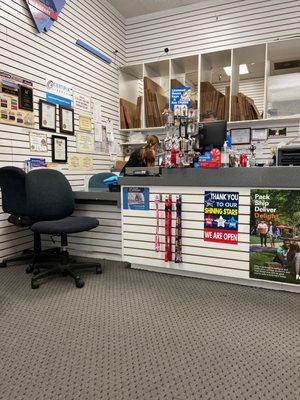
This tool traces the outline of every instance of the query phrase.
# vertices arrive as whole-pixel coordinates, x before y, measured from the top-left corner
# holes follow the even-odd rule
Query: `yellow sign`
[[[93,160],[92,156],[86,155],[75,154],[71,154],[68,158],[68,164],[69,170],[82,171],[92,171],[93,169]]]
[[[83,115],[79,115],[79,129],[84,131],[91,132],[92,130],[92,124],[91,117],[89,116]]]

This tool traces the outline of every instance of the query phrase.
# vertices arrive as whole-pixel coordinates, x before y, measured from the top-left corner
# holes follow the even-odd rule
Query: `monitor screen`
[[[198,133],[199,147],[202,148],[207,146],[211,146],[215,148],[221,149],[223,146],[226,139],[227,131],[227,121],[214,121],[216,122],[199,123],[199,129]]]

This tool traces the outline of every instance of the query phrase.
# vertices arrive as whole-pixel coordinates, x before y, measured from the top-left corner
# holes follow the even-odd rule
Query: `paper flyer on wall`
[[[80,153],[94,153],[95,149],[95,144],[94,135],[89,133],[78,132],[76,133],[76,137],[77,151]]]
[[[94,100],[93,103],[93,113],[94,123],[102,123],[102,111],[101,102],[97,100]]]
[[[74,91],[73,96],[74,105],[73,105],[75,110],[78,109],[86,112],[89,113],[91,112],[91,96],[86,94]]]
[[[47,139],[47,135],[46,133],[34,132],[30,132],[29,137],[30,147],[30,151],[32,152],[43,153],[47,153],[48,151]]]
[[[93,157],[88,155],[72,154],[68,157],[68,167],[70,171],[74,170],[75,171],[93,171]]]
[[[300,284],[300,190],[252,189],[251,195],[250,236],[250,278]]]

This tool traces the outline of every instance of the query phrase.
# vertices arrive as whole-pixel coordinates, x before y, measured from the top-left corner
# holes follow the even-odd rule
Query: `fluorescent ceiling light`
[[[239,66],[239,72],[241,75],[246,74],[250,73],[249,72],[248,68],[246,64],[242,64],[240,65]],[[232,67],[230,66],[226,66],[228,67],[224,67],[225,72],[227,76],[231,76],[232,71]]]

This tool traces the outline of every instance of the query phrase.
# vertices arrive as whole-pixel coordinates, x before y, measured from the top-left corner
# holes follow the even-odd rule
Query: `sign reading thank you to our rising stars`
[[[204,241],[232,244],[238,244],[238,228],[239,206],[239,192],[227,192],[205,191],[204,202]]]

